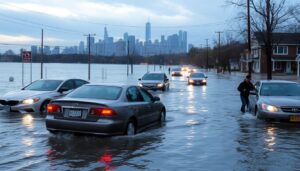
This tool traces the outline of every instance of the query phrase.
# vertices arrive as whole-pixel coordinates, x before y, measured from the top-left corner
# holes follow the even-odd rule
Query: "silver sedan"
[[[87,84],[75,90],[66,96],[60,99],[54,100],[48,105],[48,113],[46,119],[46,127],[51,132],[64,131],[68,132],[94,134],[101,135],[119,135],[121,134],[132,135],[142,130],[158,123],[162,123],[165,121],[166,113],[165,106],[160,101],[159,97],[154,97],[144,89],[137,86],[104,84]]]
[[[79,79],[57,80],[52,80],[46,79],[48,80],[38,80],[33,82],[20,90],[9,92],[0,97],[0,103],[3,107],[3,109],[9,112],[32,113],[45,113],[47,105],[51,100],[61,97],[67,94],[72,90],[84,84],[88,83],[87,81]]]
[[[255,90],[250,93],[250,104],[249,109],[254,112],[255,116],[260,119],[270,119],[287,120],[293,122],[300,122],[300,86],[296,82],[286,81],[272,80],[270,81],[260,81],[255,84]]]

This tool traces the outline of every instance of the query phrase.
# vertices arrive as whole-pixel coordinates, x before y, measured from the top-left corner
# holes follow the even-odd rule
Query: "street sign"
[[[23,51],[22,54],[22,58],[23,62],[31,62],[32,60],[32,56],[30,51]]]

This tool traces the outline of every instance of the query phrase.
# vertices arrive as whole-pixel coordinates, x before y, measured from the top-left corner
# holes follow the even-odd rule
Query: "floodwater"
[[[230,74],[217,74],[213,72],[208,72],[208,86],[187,86],[185,77],[171,78],[171,86],[168,92],[153,92],[153,94],[159,96],[167,109],[167,121],[164,127],[156,127],[131,137],[124,136],[110,137],[103,137],[67,134],[61,133],[54,135],[48,132],[45,127],[44,118],[37,115],[25,115],[0,112],[0,170],[130,170],[270,170],[296,170],[300,168],[300,128],[299,124],[258,121],[249,113],[243,114],[239,112],[240,106],[239,95],[236,89],[237,85],[242,79],[242,75],[236,73]],[[126,65],[92,65],[92,82],[118,82],[136,84],[138,79],[147,71],[147,66],[142,65],[134,66],[134,75],[127,76]],[[0,96],[6,92],[20,88],[22,84],[21,64],[15,63],[0,63]],[[79,64],[45,64],[44,78],[87,78],[87,65]],[[40,78],[39,65],[33,64],[33,80]],[[25,83],[29,83],[29,64],[25,64]],[[15,78],[15,82],[7,82],[10,76]],[[149,66],[148,70],[153,71],[155,66]],[[167,67],[160,68],[167,71]],[[157,65],[155,69],[160,70]]]

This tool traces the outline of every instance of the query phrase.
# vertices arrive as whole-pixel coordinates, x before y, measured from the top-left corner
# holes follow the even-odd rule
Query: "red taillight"
[[[109,108],[93,108],[90,110],[90,114],[95,115],[106,116],[108,117],[116,115],[116,114],[114,110]]]
[[[54,104],[48,104],[47,107],[47,112],[50,113],[60,113],[61,111],[61,106]]]

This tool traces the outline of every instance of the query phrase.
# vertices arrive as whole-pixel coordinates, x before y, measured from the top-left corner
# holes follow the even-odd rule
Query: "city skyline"
[[[161,35],[160,39],[151,39],[151,23],[148,21],[145,25],[145,37],[144,41],[133,34],[132,35],[127,32],[123,33],[123,38],[119,38],[115,39],[114,36],[109,36],[108,30],[106,26],[104,27],[103,34],[103,39],[95,37],[95,35],[90,35],[86,37],[86,42],[80,41],[78,47],[77,45],[61,48],[58,46],[44,46],[43,53],[46,55],[71,54],[88,54],[89,50],[89,43],[90,45],[90,52],[92,55],[111,56],[124,56],[131,55],[150,56],[164,54],[170,54],[187,53],[188,49],[187,40],[187,32],[185,31],[179,30],[178,33],[166,36],[167,35]],[[41,53],[41,46],[35,45],[31,46],[32,54],[37,54]]]
[[[10,0],[12,1],[0,3],[1,16],[0,21],[1,26],[0,31],[0,38],[2,45],[0,47],[0,52],[10,48],[15,48],[18,46],[2,44],[13,44],[39,45],[41,37],[41,29],[44,29],[44,44],[51,46],[59,45],[61,47],[73,45],[83,39],[83,35],[96,33],[98,38],[104,37],[103,29],[106,25],[109,28],[110,34],[117,38],[122,38],[124,31],[133,34],[141,40],[145,41],[145,21],[151,21],[151,39],[160,39],[161,34],[170,35],[181,30],[189,32],[188,37],[189,43],[193,44],[197,46],[204,43],[206,38],[212,39],[216,36],[214,32],[220,30],[229,30],[234,28],[234,23],[229,21],[234,17],[231,6],[226,6],[224,1],[217,1],[193,0],[188,0],[184,2],[177,0],[155,0],[150,2],[141,0],[128,2],[123,0],[110,1],[106,0],[97,1],[91,0],[82,1],[78,0],[61,0],[45,1],[39,2],[32,0],[25,1],[21,0]]]

